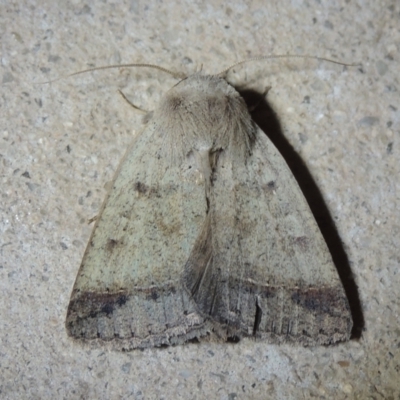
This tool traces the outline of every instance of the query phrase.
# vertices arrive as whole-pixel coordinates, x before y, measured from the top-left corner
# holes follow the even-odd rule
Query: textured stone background
[[[1,64],[0,131],[0,288],[0,397],[6,399],[42,398],[159,399],[296,399],[300,398],[339,399],[400,399],[399,263],[400,85],[400,5],[398,1],[236,1],[226,6],[225,2],[179,1],[83,2],[31,1],[2,1],[0,7]],[[238,60],[258,54],[290,54],[321,55],[347,62],[361,62],[362,66],[351,68],[307,60],[275,60],[248,65],[231,73],[232,80],[262,93],[266,86],[272,86],[267,101],[278,117],[290,159],[301,159],[311,193],[318,194],[313,210],[321,218],[323,231],[348,291],[356,321],[355,340],[332,347],[307,348],[271,345],[244,340],[237,344],[203,344],[121,353],[85,347],[67,338],[64,326],[65,314],[74,280],[92,227],[85,222],[97,212],[126,146],[142,127],[142,116],[127,105],[116,90],[121,88],[134,103],[150,111],[163,93],[176,81],[152,70],[114,70],[86,74],[47,84],[36,84],[89,67],[127,62],[148,62],[191,73],[202,67],[204,72],[216,73]]]

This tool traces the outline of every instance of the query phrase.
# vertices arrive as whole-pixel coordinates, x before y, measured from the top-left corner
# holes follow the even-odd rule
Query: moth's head
[[[228,106],[231,109],[237,107],[243,107],[242,99],[237,91],[223,78],[219,76],[211,75],[194,74],[183,79],[168,91],[161,102],[160,107],[167,113],[179,112],[201,114],[203,118],[207,118],[206,113],[211,120],[218,119],[218,114],[220,118]]]
[[[238,92],[220,76],[194,74],[182,80],[167,92],[161,100],[158,107],[154,113],[154,122],[157,127],[157,131],[164,133],[166,147],[170,153],[178,155],[174,158],[179,160],[185,157],[191,150],[202,151],[206,150],[210,152],[228,151],[236,154],[235,159],[243,158],[249,153],[254,134],[254,125],[252,121],[245,102]]]

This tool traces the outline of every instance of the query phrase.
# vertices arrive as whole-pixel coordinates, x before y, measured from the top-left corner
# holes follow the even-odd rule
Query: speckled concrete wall
[[[228,5],[223,2],[179,1],[173,2],[61,2],[33,1],[3,1],[0,5],[1,58],[0,135],[0,341],[0,397],[6,399],[64,398],[137,399],[296,399],[300,398],[339,399],[400,399],[399,263],[400,207],[399,193],[400,87],[400,4],[396,1],[236,1]],[[112,70],[79,75],[48,84],[38,84],[88,67],[130,62],[147,62],[190,73],[202,68],[205,73],[217,73],[238,60],[261,54],[305,54],[361,63],[360,67],[347,67],[309,60],[270,60],[234,69],[229,80],[262,93],[270,85],[267,101],[276,114],[286,143],[281,147],[300,172],[299,179],[318,218],[349,297],[355,322],[354,340],[336,346],[308,348],[287,345],[279,346],[247,340],[234,344],[196,344],[123,353],[81,345],[68,338],[64,325],[69,296],[92,228],[86,221],[97,214],[109,183],[128,144],[142,127],[142,116],[124,101],[117,91],[121,88],[134,104],[151,111],[163,93],[177,81],[153,70]]]

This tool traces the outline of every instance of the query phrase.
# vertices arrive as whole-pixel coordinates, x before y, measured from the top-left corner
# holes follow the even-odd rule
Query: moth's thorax
[[[239,93],[224,79],[222,77],[211,75],[194,74],[180,81],[168,91],[167,95],[176,96],[184,96],[188,99],[197,99],[202,97],[204,98],[211,97],[209,98],[218,97],[222,98],[229,97],[240,97]]]
[[[154,114],[154,120],[160,129],[166,133],[166,146],[174,153],[185,155],[191,150],[209,149],[210,152],[224,150],[233,152],[244,156],[250,149],[255,128],[245,102],[238,92],[222,78],[215,76],[195,74],[181,81],[166,93]]]

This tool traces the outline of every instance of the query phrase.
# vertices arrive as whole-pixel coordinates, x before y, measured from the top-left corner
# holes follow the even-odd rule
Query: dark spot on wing
[[[143,183],[138,181],[138,182],[135,183],[134,187],[135,191],[140,192],[138,193],[145,194],[147,191],[148,193],[149,187],[145,184]]]
[[[272,180],[265,184],[264,184],[261,186],[262,190],[268,193],[273,193],[276,189],[277,187],[276,182]]]
[[[113,252],[118,245],[120,244],[120,241],[110,238],[109,238],[106,245],[106,250],[109,252]]]
[[[107,303],[101,308],[101,312],[106,314],[108,316],[112,314],[114,310],[114,306],[113,303]]]
[[[126,295],[121,295],[116,301],[116,303],[120,306],[124,305],[127,302],[128,298]]]
[[[172,111],[174,111],[180,108],[183,103],[184,105],[184,98],[183,98],[180,96],[175,96],[171,95],[167,97],[167,107]]]
[[[299,289],[294,292],[291,297],[293,302],[313,312],[322,314],[331,312],[331,311],[335,304],[340,304],[340,292],[334,288],[309,288],[307,289]]]
[[[148,294],[147,299],[150,300],[150,299],[154,301],[155,301],[159,298],[159,294],[158,293],[156,290],[152,290],[154,291],[151,291],[149,295]]]

